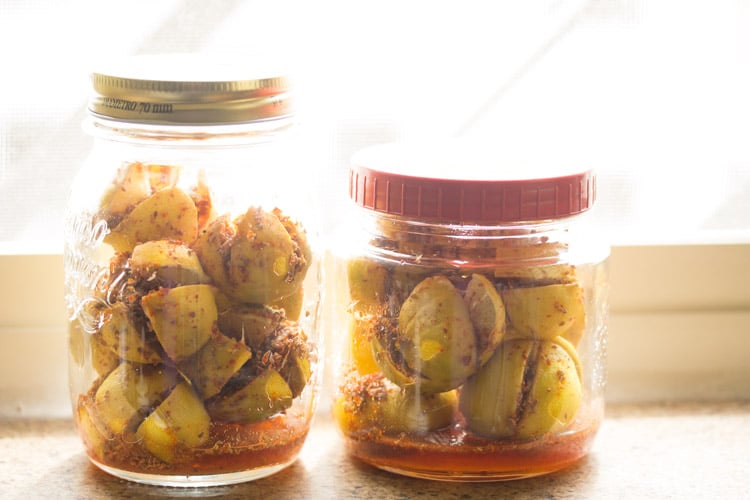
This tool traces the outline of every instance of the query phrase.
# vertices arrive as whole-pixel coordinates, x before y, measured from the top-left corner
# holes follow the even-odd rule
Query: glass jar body
[[[66,222],[64,259],[69,330],[69,375],[74,418],[91,462],[110,473],[131,480],[159,485],[194,486],[233,483],[266,476],[294,462],[307,434],[318,394],[318,314],[321,282],[317,249],[317,221],[312,198],[298,189],[305,184],[293,155],[300,152],[287,119],[223,127],[143,126],[94,119],[88,124],[95,137],[92,151],[74,181]]]
[[[588,452],[603,416],[607,319],[607,248],[584,237],[582,217],[501,226],[436,224],[363,210],[352,227],[365,228],[342,244],[335,260],[335,331],[346,332],[345,340],[337,345],[336,386],[332,412],[352,455],[379,468],[407,475],[440,480],[487,481],[521,478],[552,472],[575,462]]]

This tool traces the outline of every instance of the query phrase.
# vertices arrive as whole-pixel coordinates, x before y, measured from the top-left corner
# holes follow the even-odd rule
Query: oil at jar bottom
[[[534,440],[491,440],[478,438],[467,433],[460,425],[421,436],[410,436],[405,433],[389,436],[370,432],[349,435],[345,437],[347,449],[350,455],[370,465],[392,473],[425,479],[462,482],[486,482],[515,480],[547,474],[571,467],[588,454],[598,431],[602,416],[598,414],[585,417],[581,415],[573,426],[564,432],[547,435]]]
[[[199,448],[181,449],[172,463],[167,463],[152,456],[141,439],[130,432],[106,438],[82,414],[78,415],[79,427],[91,462],[100,469],[116,477],[144,484],[163,486],[186,487],[219,486],[251,481],[271,475],[289,466],[297,459],[309,431],[309,419],[291,414],[278,415],[265,421],[248,424],[211,423],[210,439]]]

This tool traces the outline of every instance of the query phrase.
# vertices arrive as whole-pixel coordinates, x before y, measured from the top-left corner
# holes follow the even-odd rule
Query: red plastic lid
[[[593,206],[595,198],[595,173],[591,170],[577,171],[565,170],[553,165],[554,161],[533,164],[525,159],[499,159],[493,155],[484,155],[478,148],[459,143],[413,147],[394,143],[364,149],[354,156],[349,176],[349,195],[353,201],[364,208],[383,213],[432,222],[464,224],[487,224],[546,220],[563,218],[582,213]]]

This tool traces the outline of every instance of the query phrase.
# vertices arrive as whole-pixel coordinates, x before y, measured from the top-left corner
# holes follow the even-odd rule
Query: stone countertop
[[[0,420],[0,497],[7,499],[140,499],[174,497],[198,497],[240,499],[408,499],[541,498],[651,499],[750,498],[750,403],[745,402],[662,405],[611,405],[590,455],[572,468],[545,476],[503,483],[455,483],[430,481],[398,476],[374,469],[345,456],[339,435],[329,419],[319,417],[297,462],[275,475],[252,482],[223,487],[203,488],[167,488],[147,486],[116,479],[89,464],[70,420]]]

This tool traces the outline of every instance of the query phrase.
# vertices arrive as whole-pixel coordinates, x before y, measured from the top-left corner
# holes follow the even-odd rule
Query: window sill
[[[297,462],[273,476],[250,483],[200,490],[207,495],[231,499],[254,497],[261,489],[268,498],[375,498],[405,497],[438,499],[445,498],[549,497],[560,498],[621,498],[624,491],[631,498],[739,498],[746,494],[746,451],[750,445],[750,435],[746,430],[750,403],[655,405],[609,405],[606,418],[589,456],[567,470],[528,480],[503,483],[450,483],[426,481],[393,475],[362,465],[347,456],[340,436],[330,419],[321,418],[316,421]],[[111,499],[162,496],[166,490],[115,479],[89,464],[70,420],[10,420],[0,424],[0,453],[9,459],[0,473],[0,484],[8,498],[36,498],[43,490],[67,498]]]

